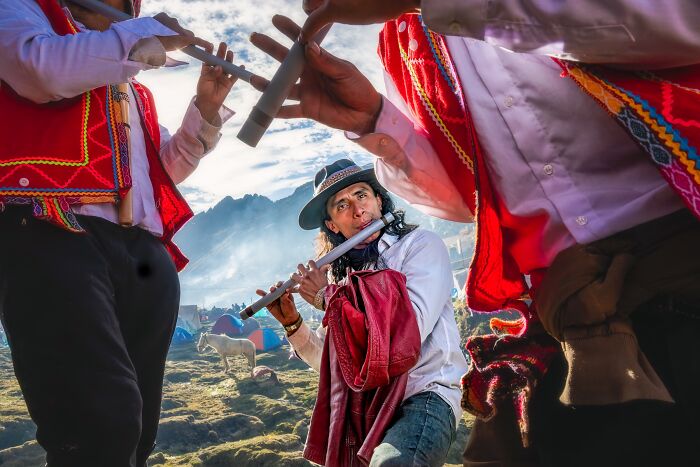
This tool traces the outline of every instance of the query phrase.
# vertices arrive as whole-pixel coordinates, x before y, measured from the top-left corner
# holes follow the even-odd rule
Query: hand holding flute
[[[225,73],[249,82],[252,74],[242,67],[234,65],[219,57],[213,55],[206,50],[212,45],[203,39],[198,38],[191,32],[180,26],[177,20],[164,13],[161,13],[154,18],[177,34],[170,36],[157,36],[163,45],[166,51],[180,49],[185,53],[211,66],[220,66]],[[109,28],[112,22],[130,20],[132,16],[117,7],[124,7],[124,0],[107,0],[103,2],[99,0],[67,0],[69,8],[77,20],[87,25],[84,20],[92,21],[93,27],[89,29],[104,30]],[[196,46],[204,47],[204,51]]]
[[[331,264],[337,259],[379,231],[393,222],[395,219],[393,212],[388,213],[375,220],[361,231],[349,238],[326,254],[315,262],[313,267],[322,272],[325,266]],[[252,316],[258,311],[274,302],[290,289],[295,286],[297,282],[293,274],[291,279],[284,283],[278,283],[270,293],[266,295],[240,312],[241,319],[246,319]],[[258,294],[263,291],[258,290]]]
[[[323,49],[315,42],[309,42],[305,48],[306,65],[300,78],[300,82],[292,87],[288,98],[299,102],[283,106],[274,117],[287,119],[296,118],[309,118],[334,128],[361,134],[373,131],[382,106],[381,96],[366,77],[351,63],[334,56]],[[289,49],[268,36],[255,32],[250,39],[252,44],[280,62],[287,56]],[[286,16],[276,15],[273,19],[274,26],[293,41],[297,38],[302,29]],[[254,75],[250,82],[256,89],[265,90],[269,83],[265,78]]]

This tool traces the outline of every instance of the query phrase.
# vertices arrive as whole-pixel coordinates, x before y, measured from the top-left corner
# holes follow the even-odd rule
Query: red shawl
[[[324,344],[317,400],[312,415],[304,457],[318,464],[339,467],[363,464],[368,465],[375,447],[381,443],[397,409],[403,400],[409,371],[418,361],[421,345],[419,332],[412,304],[409,299],[404,275],[394,270],[387,269],[378,271],[361,271],[350,273],[346,286],[329,286],[326,292],[328,306],[323,321],[328,330]]]

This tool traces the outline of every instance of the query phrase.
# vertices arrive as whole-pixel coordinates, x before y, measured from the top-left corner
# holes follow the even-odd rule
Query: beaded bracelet
[[[314,307],[322,311],[324,310],[325,295],[326,287],[322,287],[316,294],[314,300]]]

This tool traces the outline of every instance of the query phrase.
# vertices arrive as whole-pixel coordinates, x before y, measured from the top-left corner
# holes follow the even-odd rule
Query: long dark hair
[[[396,236],[400,239],[416,229],[419,225],[407,224],[404,219],[405,212],[401,210],[396,210],[394,202],[385,188],[375,181],[369,181],[368,184],[371,188],[374,195],[379,195],[382,202],[381,215],[393,212],[395,220],[390,224],[381,231]],[[342,233],[335,233],[327,227],[325,221],[331,220],[326,210],[316,241],[316,252],[318,259],[346,240]],[[331,264],[330,274],[333,281],[337,283],[347,276],[347,269],[355,263],[354,269],[358,269],[357,262],[352,260],[347,252]],[[377,269],[382,269],[386,267],[378,251],[378,243],[376,240],[362,252],[364,265],[376,264]]]

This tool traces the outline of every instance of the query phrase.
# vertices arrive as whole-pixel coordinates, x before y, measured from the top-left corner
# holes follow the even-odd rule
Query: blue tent
[[[185,329],[181,327],[176,327],[172,340],[171,345],[179,345],[188,343],[194,340],[193,336],[190,332]]]
[[[244,322],[240,318],[227,314],[223,314],[215,323],[212,329],[212,334],[225,334],[231,337],[238,337],[243,335]]]
[[[264,351],[273,349],[281,346],[283,342],[272,329],[266,328],[258,329],[252,332],[247,338],[254,343],[258,351]]]

